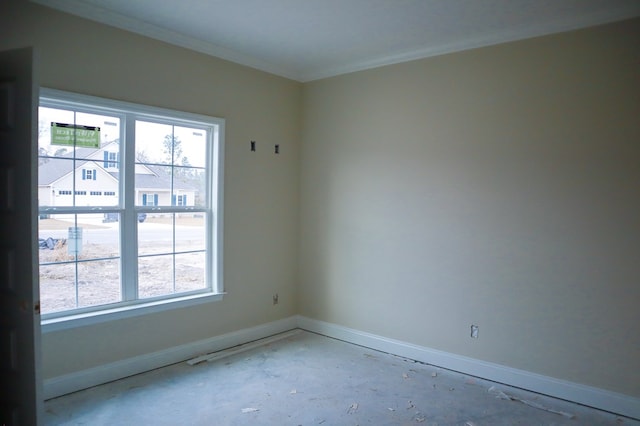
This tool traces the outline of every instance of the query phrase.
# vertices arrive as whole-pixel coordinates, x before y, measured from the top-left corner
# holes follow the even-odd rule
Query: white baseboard
[[[610,391],[558,379],[471,358],[428,348],[364,332],[330,323],[299,316],[297,322],[299,328],[355,344],[455,371],[465,374],[588,406],[635,419],[640,419],[640,399]]]
[[[297,328],[297,317],[293,316],[284,319],[202,340],[156,352],[122,360],[112,363],[44,380],[43,387],[45,400],[119,379],[175,363],[184,361],[198,355],[220,351]]]
[[[408,343],[301,316],[293,316],[284,319],[152,353],[139,356],[45,380],[43,385],[44,389],[44,398],[48,399],[190,359],[198,355],[220,351],[299,328],[348,342],[477,377],[569,401],[640,420],[640,398],[635,398],[630,396],[546,376]]]

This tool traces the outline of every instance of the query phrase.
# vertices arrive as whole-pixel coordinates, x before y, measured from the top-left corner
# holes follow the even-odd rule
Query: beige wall
[[[301,165],[301,314],[365,331],[491,362],[640,397],[640,19],[607,26],[458,53],[346,75],[305,84],[303,98],[303,141]],[[470,324],[480,325],[479,339],[470,339]]]
[[[405,341],[640,397],[640,288],[640,220],[640,119],[640,20],[454,54],[327,79],[304,85],[18,0],[0,4],[0,49],[33,45],[39,49],[42,86],[226,118],[225,196],[225,283],[228,294],[222,302],[44,335],[44,378],[48,378],[253,326],[297,313]],[[480,339],[469,339],[469,325],[480,325]],[[249,153],[249,140],[258,140],[258,152]],[[280,305],[270,304],[273,292],[280,294]],[[279,157],[271,154],[275,143],[282,145]]]
[[[40,53],[40,79],[43,86],[86,94],[226,118],[225,228],[224,267],[227,296],[220,302],[101,325],[43,335],[43,357],[44,379],[210,337],[289,316],[297,312],[295,287],[297,270],[298,186],[301,87],[298,83],[58,12],[20,0],[3,0],[0,5],[0,49],[35,45]],[[249,152],[249,140],[258,141],[258,152]],[[280,143],[281,155],[273,155],[274,143]],[[280,304],[272,305],[272,294],[278,292]]]

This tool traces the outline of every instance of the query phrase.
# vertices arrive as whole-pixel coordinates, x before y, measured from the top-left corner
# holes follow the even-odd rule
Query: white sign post
[[[82,227],[68,227],[68,241],[67,245],[68,249],[68,254],[72,256],[76,256],[80,254],[82,250]]]

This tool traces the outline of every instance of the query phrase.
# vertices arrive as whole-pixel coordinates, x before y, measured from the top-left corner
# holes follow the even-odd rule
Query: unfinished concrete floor
[[[191,366],[184,362],[51,400],[45,403],[45,425],[352,425],[576,425],[640,425],[635,421],[578,405],[489,382],[307,332],[300,331],[281,340],[217,360]],[[517,400],[502,399],[498,397],[500,391],[507,395],[573,416],[558,414],[529,406]]]

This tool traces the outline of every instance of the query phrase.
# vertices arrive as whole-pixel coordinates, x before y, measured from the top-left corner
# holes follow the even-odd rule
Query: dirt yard
[[[59,238],[54,250],[46,249],[39,249],[40,267],[40,285],[41,307],[43,314],[78,308],[121,302],[120,268],[119,249],[118,244],[84,244],[77,263],[74,255],[70,255],[66,240]],[[145,298],[204,288],[205,260],[204,252],[172,255],[173,243],[165,241],[145,241],[140,244],[140,253],[161,255],[138,258],[139,298]],[[55,231],[64,232],[73,222],[54,219],[40,219],[40,235]],[[205,247],[202,241],[184,240],[178,241],[175,248],[177,252]],[[183,226],[203,226],[203,218],[179,218],[178,225]],[[171,230],[172,219],[167,217],[150,217],[147,221],[152,224],[165,224]],[[83,230],[108,229],[108,226],[89,223],[82,223]]]

